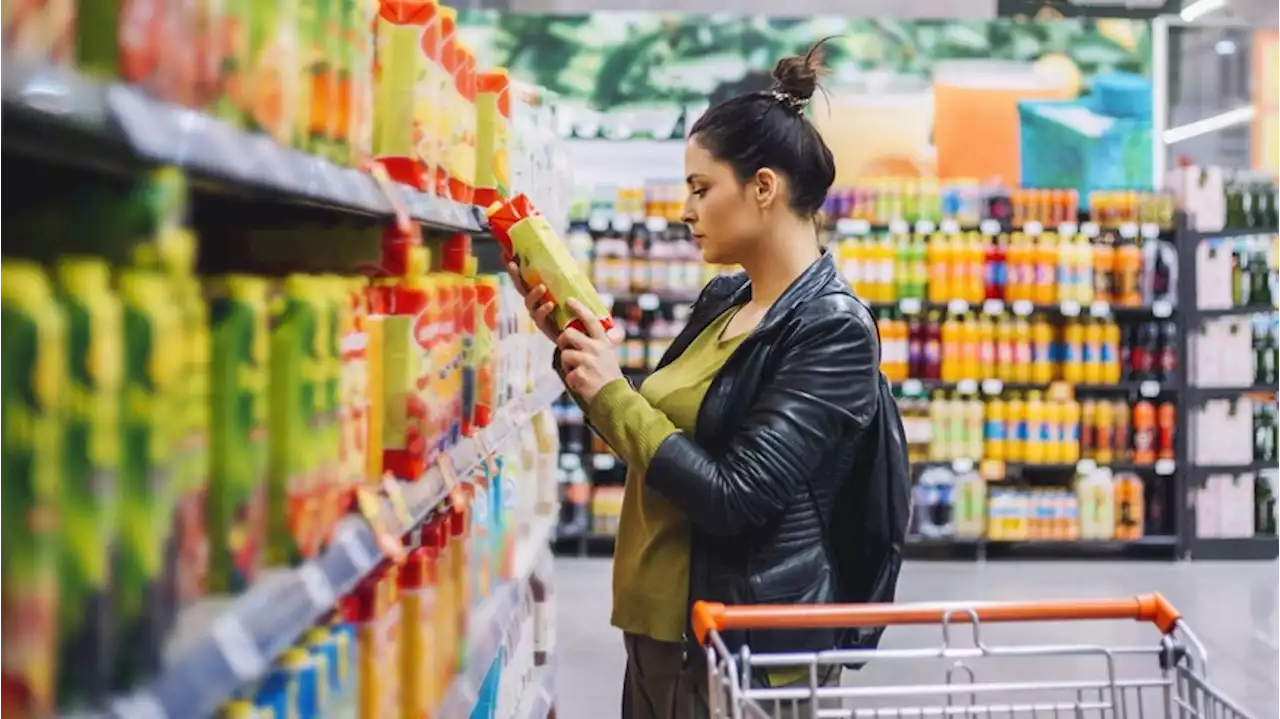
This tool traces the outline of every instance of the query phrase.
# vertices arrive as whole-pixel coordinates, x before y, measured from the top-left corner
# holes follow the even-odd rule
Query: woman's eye
[[[696,189],[691,192],[694,197],[701,198],[706,195],[706,189]]]

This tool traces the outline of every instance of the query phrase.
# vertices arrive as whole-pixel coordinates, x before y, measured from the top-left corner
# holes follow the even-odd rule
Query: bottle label
[[[1006,439],[1005,432],[1005,423],[999,420],[992,420],[985,421],[985,431],[988,441],[1002,441]]]
[[[1024,420],[1018,420],[1013,423],[1013,438],[1015,441],[1024,442],[1028,439],[1028,423]]]
[[[1115,347],[1110,343],[1103,343],[1100,347],[1100,361],[1105,364],[1113,362],[1115,358]]]

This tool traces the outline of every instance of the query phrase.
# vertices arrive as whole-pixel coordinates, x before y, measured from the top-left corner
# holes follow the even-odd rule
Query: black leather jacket
[[[731,604],[811,604],[837,601],[833,571],[824,548],[821,525],[830,514],[837,488],[851,473],[855,453],[876,409],[879,350],[874,318],[838,274],[830,253],[825,253],[789,287],[727,361],[713,381],[699,410],[696,437],[676,433],[663,442],[650,463],[644,482],[685,510],[693,528],[689,601],[708,600]],[[750,283],[743,274],[718,278],[707,286],[693,308],[689,322],[658,365],[671,363],[718,315],[750,298]],[[723,637],[733,651],[745,642],[756,652],[823,650],[835,646],[835,632],[830,630],[730,632]]]

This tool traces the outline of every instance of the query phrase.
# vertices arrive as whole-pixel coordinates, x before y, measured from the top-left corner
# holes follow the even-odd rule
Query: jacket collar
[[[816,297],[837,275],[833,256],[827,248],[823,248],[820,257],[795,279],[774,303],[752,334],[766,332],[789,315],[794,308]],[[725,287],[707,299],[711,318],[717,317],[730,307],[743,303],[751,297],[751,283],[746,274],[741,272],[726,278]]]

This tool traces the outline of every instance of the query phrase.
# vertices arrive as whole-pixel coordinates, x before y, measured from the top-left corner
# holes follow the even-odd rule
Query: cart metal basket
[[[1174,607],[1159,593],[1131,597],[1060,601],[769,606],[729,606],[701,601],[694,606],[694,630],[706,652],[710,715],[714,719],[964,717],[1057,717],[1121,719],[1154,717],[1248,719],[1248,715],[1208,683],[1205,648]],[[735,654],[728,650],[720,632],[735,630],[894,626],[899,625],[938,625],[942,643],[926,648],[823,651],[815,653],[753,654],[748,646]],[[1080,644],[987,644],[981,635],[985,624],[1026,623],[1021,637],[1035,637],[1031,624],[1073,622],[1086,620],[1134,620],[1153,623],[1160,633],[1152,645],[1114,647]],[[941,674],[934,683],[888,684],[869,677],[901,678],[919,663],[934,663]],[[808,668],[808,681],[773,688],[760,681],[763,671]],[[819,677],[828,675],[832,666],[864,664],[851,686],[824,686]],[[979,680],[978,668],[996,667],[993,680]]]

